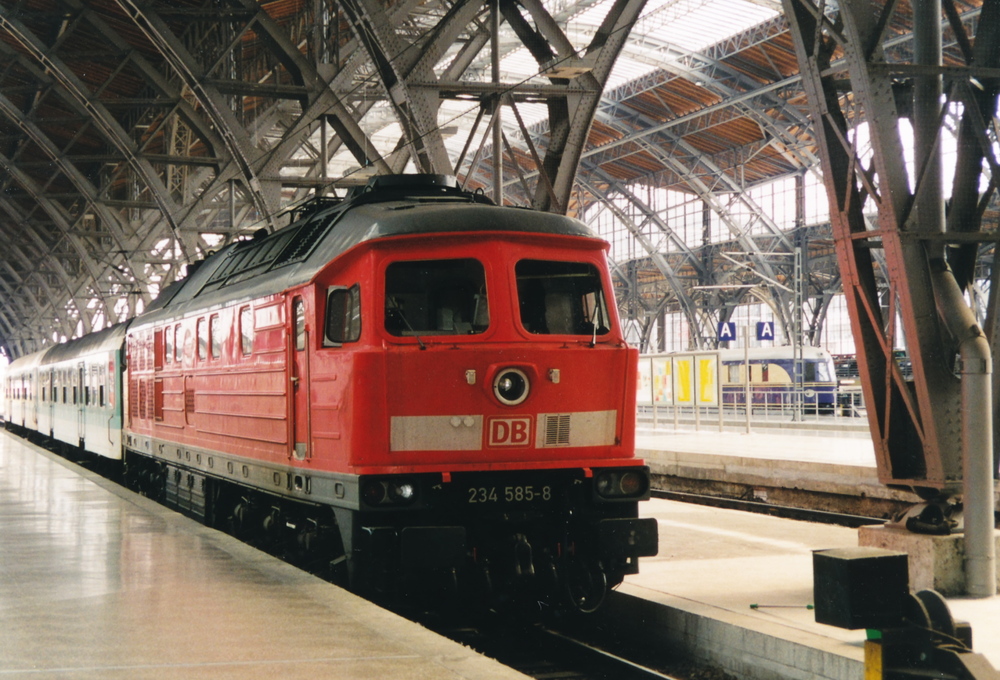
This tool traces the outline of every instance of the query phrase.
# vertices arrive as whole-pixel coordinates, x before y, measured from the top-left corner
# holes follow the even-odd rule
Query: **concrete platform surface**
[[[813,603],[812,551],[858,545],[857,530],[655,499],[643,505],[643,514],[657,518],[660,532],[659,556],[641,560],[639,575],[629,576],[618,591],[627,597],[667,607],[630,605],[638,633],[646,638],[655,630],[662,645],[672,646],[708,662],[718,664],[744,680],[803,678],[855,679],[862,677],[864,630],[850,631],[815,623],[814,612],[805,606]],[[984,655],[1000,670],[1000,597],[981,600],[948,598],[953,617],[972,623],[975,651]]]
[[[760,432],[743,433],[739,432],[721,432],[705,428],[700,431],[642,428],[637,430],[637,449],[641,451],[666,451],[728,456],[739,456],[762,460],[792,460],[833,465],[852,466],[875,469],[876,465],[873,442],[868,434],[830,432],[826,430],[798,430],[792,433]]]
[[[0,436],[0,678],[64,680],[258,679],[382,678],[426,680],[527,677],[232,539],[129,492],[3,432]]]
[[[637,433],[637,455],[645,459],[654,475],[663,475],[668,489],[698,491],[706,485],[733,494],[736,486],[756,500],[781,502],[781,496],[792,498],[797,492],[837,496],[826,509],[855,512],[852,499],[863,498],[871,501],[869,511],[885,513],[900,502],[907,504],[919,502],[919,498],[909,491],[888,488],[879,481],[872,440],[853,432],[842,435],[834,431],[807,430],[740,433],[704,429],[700,431],[642,428]]]

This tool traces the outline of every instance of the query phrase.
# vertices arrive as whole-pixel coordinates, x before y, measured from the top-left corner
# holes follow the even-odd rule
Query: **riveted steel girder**
[[[376,0],[348,0],[341,3],[357,37],[372,61],[396,113],[413,161],[421,172],[447,174],[451,172],[451,166],[437,122],[438,94],[430,88],[414,88],[409,86],[409,81],[414,79],[429,83],[437,80],[432,69],[436,62],[427,55],[438,55],[445,41],[450,45],[451,40],[441,36],[429,42],[432,50],[425,54],[418,45],[410,43],[393,28],[381,3]],[[439,31],[453,38],[452,30],[458,13],[453,11],[438,25]]]
[[[573,82],[576,90],[565,97],[549,98],[549,135],[541,172],[546,174],[547,182],[539,182],[533,202],[536,209],[566,213],[570,195],[589,132],[605,85],[612,68],[625,43],[630,28],[638,18],[645,4],[645,0],[616,0],[599,29],[582,55],[578,55],[555,20],[537,0],[524,0],[519,4],[527,10],[535,23],[533,28],[513,1],[499,3],[504,16],[535,58],[543,72],[555,64],[571,61],[586,71]],[[567,84],[563,78],[551,78],[554,84]]]
[[[838,255],[864,384],[880,479],[885,483],[956,491],[962,477],[961,382],[955,365],[959,346],[976,327],[958,332],[952,320],[958,286],[945,260],[946,244],[996,239],[979,231],[981,213],[965,210],[963,234],[954,223],[947,229],[934,213],[944,214],[933,159],[943,113],[936,97],[909,105],[909,92],[920,89],[926,80],[947,76],[951,93],[962,91],[973,76],[971,53],[965,67],[920,66],[887,58],[885,34],[897,5],[891,2],[883,6],[852,0],[841,1],[837,12],[807,0],[783,1],[793,35],[821,155]],[[956,196],[974,196],[973,203],[984,205],[996,188],[991,184],[985,196],[979,192],[982,162],[961,168],[955,178]],[[900,134],[900,119],[911,116],[917,129],[930,120],[931,133],[917,134],[915,176],[909,177]],[[893,356],[897,317],[905,335],[913,370],[913,379],[905,379]],[[980,120],[973,125],[977,145],[991,133],[987,126],[996,111],[996,89],[987,103],[980,99]],[[881,301],[872,249],[882,249],[889,283],[887,315]],[[976,47],[994,55],[998,38],[994,29],[975,36]],[[980,25],[1000,23],[1000,3],[986,0]],[[870,162],[860,148],[858,131],[865,122],[871,141]],[[949,22],[965,44],[972,43],[960,21]],[[843,52],[843,62],[832,64],[834,52]]]

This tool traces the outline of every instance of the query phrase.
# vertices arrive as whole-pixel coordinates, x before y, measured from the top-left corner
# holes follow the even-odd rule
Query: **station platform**
[[[643,514],[659,520],[659,556],[640,560],[640,574],[627,577],[610,603],[609,616],[621,627],[617,634],[724,669],[741,680],[787,680],[791,678],[834,680],[857,680],[864,677],[864,630],[849,631],[816,623],[813,609],[812,552],[818,550],[858,546],[857,530],[671,501],[655,499],[643,505]],[[985,656],[995,669],[1000,669],[1000,596],[986,599],[947,598],[953,618],[972,624],[974,651]]]
[[[338,678],[344,680],[380,677],[411,680],[525,679],[523,675],[338,588],[134,494],[0,430],[0,677],[13,679],[138,680],[171,678],[225,680]]]
[[[767,493],[782,489],[843,496],[848,499],[865,498],[873,505],[880,501],[915,503],[920,500],[914,493],[886,488],[878,480],[873,442],[866,429],[837,430],[833,428],[806,427],[795,429],[754,430],[748,433],[729,430],[719,431],[707,427],[699,431],[644,427],[638,428],[636,439],[637,456],[644,458],[654,474],[682,482],[738,486],[745,487],[760,497],[746,499],[768,501]]]
[[[848,631],[816,623],[813,610],[812,551],[859,546],[858,530],[656,499],[644,504],[642,512],[659,520],[660,548],[658,556],[641,560],[639,575],[627,577],[613,606],[629,609],[627,620],[642,621],[642,626],[629,633],[652,644],[665,644],[704,662],[724,668],[743,680],[781,680],[792,678],[856,679],[863,677],[864,630]],[[705,428],[697,431],[641,427],[637,433],[637,455],[645,458],[653,473],[675,481],[706,480],[764,488],[783,487],[815,490],[836,494],[918,500],[914,495],[885,488],[878,482],[873,444],[866,433],[815,430],[736,432]],[[950,597],[947,602],[955,619],[972,623],[974,651],[984,655],[995,668],[1000,669],[1000,597],[985,599]],[[660,635],[655,643],[648,635]]]

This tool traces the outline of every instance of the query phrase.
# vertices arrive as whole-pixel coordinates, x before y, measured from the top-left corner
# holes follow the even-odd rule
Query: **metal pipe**
[[[942,259],[931,263],[931,275],[939,312],[958,342],[961,360],[961,386],[964,528],[966,592],[971,597],[991,597],[997,593],[996,549],[994,523],[995,504],[993,470],[992,395],[992,363],[989,343],[966,302],[952,273]]]
[[[931,278],[938,314],[957,343],[961,359],[962,446],[966,594],[975,597],[990,597],[996,594],[996,564],[994,526],[995,505],[993,475],[991,360],[990,347],[952,272],[943,259],[944,241],[939,244],[926,243],[931,273]],[[913,119],[916,171],[921,180],[915,198],[918,232],[936,234],[945,232],[945,221],[940,150],[940,111],[943,88],[940,75],[922,75],[915,78]],[[915,61],[921,65],[940,66],[942,62],[941,0],[913,0]]]

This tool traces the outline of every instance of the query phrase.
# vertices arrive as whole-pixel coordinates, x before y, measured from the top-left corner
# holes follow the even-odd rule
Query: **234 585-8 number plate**
[[[472,504],[511,503],[534,503],[551,501],[553,494],[553,488],[548,485],[514,485],[492,486],[470,486],[467,490],[467,503]]]

